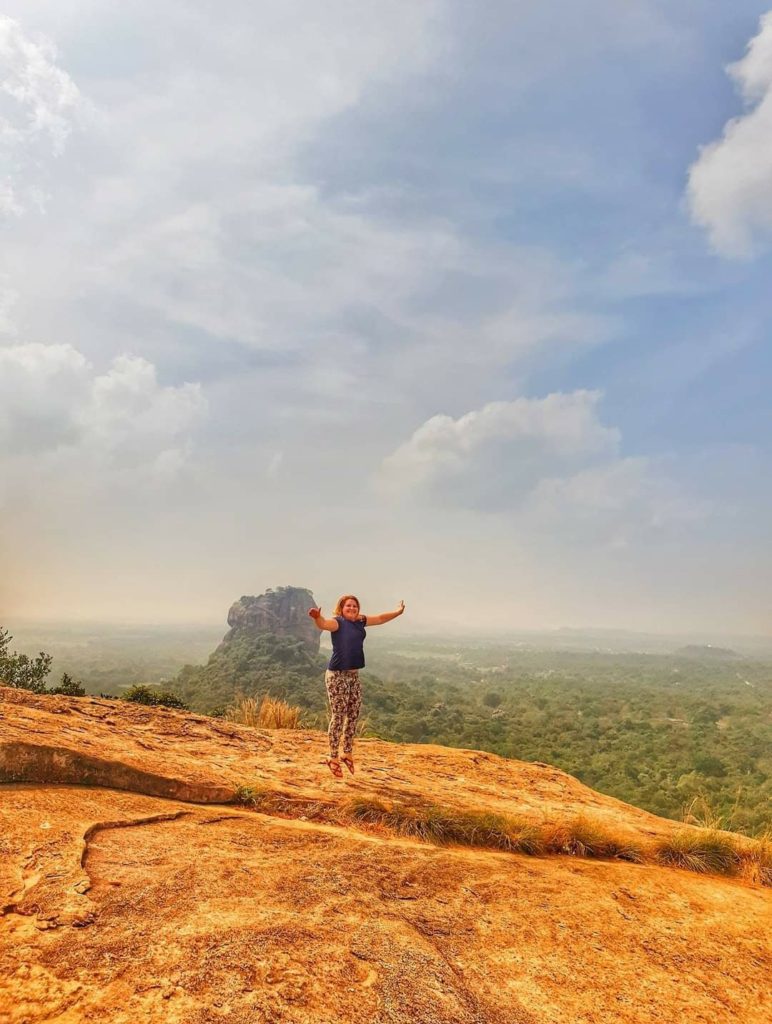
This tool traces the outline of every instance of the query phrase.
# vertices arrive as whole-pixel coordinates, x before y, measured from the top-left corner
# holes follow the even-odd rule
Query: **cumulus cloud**
[[[762,16],[758,34],[750,41],[746,55],[727,69],[739,88],[748,108],[746,113],[727,122],[721,138],[704,147],[689,172],[687,195],[692,219],[707,230],[712,246],[727,257],[749,256],[772,239],[772,11]]]
[[[455,419],[446,415],[434,416],[421,425],[408,440],[385,459],[380,468],[378,483],[383,490],[393,493],[424,491],[434,495],[453,496],[460,504],[476,507],[496,506],[520,499],[529,492],[540,479],[570,467],[587,463],[615,452],[619,443],[619,431],[601,424],[598,415],[599,392],[581,390],[568,394],[554,393],[540,399],[521,398],[508,402],[494,402]]]
[[[546,531],[557,541],[624,546],[636,535],[703,518],[711,511],[706,502],[688,498],[663,459],[622,456],[620,431],[601,422],[598,407],[601,395],[593,390],[568,393],[553,393],[543,398],[491,403],[456,419],[442,414],[427,420],[410,438],[383,461],[376,482],[382,494],[454,507],[507,514],[523,535],[535,536]]]
[[[33,343],[0,348],[0,445],[5,465],[46,458],[51,466],[59,459],[70,471],[77,465],[81,470],[157,472],[160,477],[168,476],[183,464],[190,432],[204,413],[207,406],[198,383],[165,388],[158,383],[155,367],[143,358],[124,355],[115,359],[105,373],[98,373],[82,354],[70,345],[46,345]]]
[[[78,111],[84,105],[78,89],[69,76],[57,63],[57,52],[52,43],[44,38],[34,40],[25,34],[18,22],[0,14],[0,161],[7,169],[0,179],[0,213],[19,215],[30,207],[43,207],[45,200],[46,177],[43,170],[48,159],[61,155]]]

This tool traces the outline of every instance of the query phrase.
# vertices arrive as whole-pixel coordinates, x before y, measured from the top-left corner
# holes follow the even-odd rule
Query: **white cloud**
[[[61,461],[70,473],[75,468],[100,474],[114,470],[149,472],[166,476],[182,463],[191,430],[204,413],[207,406],[198,383],[165,388],[158,383],[154,366],[142,358],[127,356],[116,358],[105,373],[98,374],[86,358],[70,345],[23,344],[0,349],[0,444],[6,469],[11,462],[22,468],[40,466],[40,457],[46,457],[50,467]]]
[[[595,545],[621,547],[647,533],[705,518],[712,510],[708,502],[688,497],[665,460],[620,455],[621,439],[620,431],[601,422],[598,412],[599,392],[577,391],[569,394],[553,393],[544,398],[492,403],[456,419],[442,414],[427,421],[407,441],[383,461],[375,482],[383,495],[407,497],[412,503],[440,504],[445,511],[467,509],[504,514],[520,537],[536,538],[546,533],[552,545]]]
[[[727,69],[740,89],[749,108],[746,113],[727,122],[721,138],[704,147],[689,172],[687,197],[692,217],[696,223],[707,229],[711,243],[716,250],[727,256],[749,256],[772,240],[772,11],[761,17],[759,32],[750,42],[745,56]]]
[[[520,398],[509,402],[494,402],[455,419],[446,415],[434,416],[417,429],[411,438],[383,461],[378,478],[380,488],[391,493],[426,491],[437,496],[453,496],[457,503],[473,507],[497,506],[522,499],[540,479],[567,468],[588,463],[615,452],[619,443],[619,431],[602,425],[597,414],[598,392],[578,391],[569,394],[553,393],[541,399]]]
[[[52,43],[44,38],[34,40],[28,37],[17,22],[0,14],[0,160],[6,170],[0,180],[0,213],[19,215],[31,207],[41,208],[44,204],[46,179],[44,170],[47,160],[61,155],[79,109],[83,104],[78,88],[66,72],[57,65],[57,53]]]
[[[749,42],[746,55],[739,61],[729,66],[728,71],[739,85],[746,102],[761,101],[772,87],[772,10],[761,17],[759,33]]]

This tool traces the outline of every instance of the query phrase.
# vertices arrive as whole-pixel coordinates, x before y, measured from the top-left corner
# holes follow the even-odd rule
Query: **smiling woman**
[[[325,676],[325,680],[330,710],[330,722],[328,732],[330,750],[329,769],[336,778],[342,778],[341,762],[354,774],[353,747],[354,734],[361,707],[362,695],[359,671],[365,664],[363,645],[366,635],[366,626],[381,625],[403,614],[405,607],[403,600],[395,611],[370,616],[361,614],[359,599],[348,593],[339,599],[332,619],[324,619],[319,607],[308,610],[319,631],[326,630],[331,633],[333,652]],[[341,735],[343,736],[343,758],[338,757]]]

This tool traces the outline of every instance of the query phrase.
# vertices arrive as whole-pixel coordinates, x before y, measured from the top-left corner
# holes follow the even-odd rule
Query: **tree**
[[[85,696],[85,689],[81,681],[74,681],[71,676],[65,672],[62,676],[59,686],[46,691],[51,694],[58,694],[70,696]]]
[[[0,627],[0,682],[10,687],[27,689],[37,693],[46,693],[46,684],[45,680],[50,671],[53,656],[41,652],[34,658],[14,652],[10,654],[8,648],[13,638],[8,631]]]
[[[726,776],[727,772],[725,764],[717,757],[713,755],[702,755],[695,758],[694,765],[696,771],[703,775],[709,776],[722,777]]]

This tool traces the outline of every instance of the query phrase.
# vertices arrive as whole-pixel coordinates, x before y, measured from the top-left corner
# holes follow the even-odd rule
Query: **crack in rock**
[[[132,819],[96,822],[85,831],[82,840],[82,847],[80,861],[80,866],[85,869],[85,865],[88,854],[89,843],[94,835],[101,831],[113,829],[137,827],[162,822],[177,820],[183,817],[190,816],[192,812],[184,810],[164,814],[152,815],[137,819]]]

